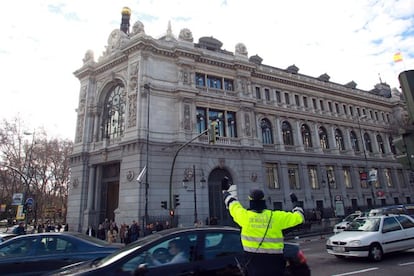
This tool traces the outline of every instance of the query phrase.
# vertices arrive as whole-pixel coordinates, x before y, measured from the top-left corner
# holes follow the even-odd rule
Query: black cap
[[[254,201],[265,200],[263,191],[259,189],[252,189],[251,191],[250,189],[249,200]]]

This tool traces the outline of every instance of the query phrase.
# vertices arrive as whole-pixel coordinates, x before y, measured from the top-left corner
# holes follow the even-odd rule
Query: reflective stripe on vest
[[[260,248],[255,247],[251,247],[243,246],[244,251],[254,253],[258,253],[275,254],[283,254],[283,249],[273,248],[266,248],[258,247]]]
[[[241,235],[241,239],[243,240],[250,241],[258,242],[259,243],[263,240],[264,243],[268,242],[271,243],[283,243],[284,241],[284,239],[282,238],[267,238],[267,237],[263,239],[263,237],[257,238],[252,237],[244,235]]]

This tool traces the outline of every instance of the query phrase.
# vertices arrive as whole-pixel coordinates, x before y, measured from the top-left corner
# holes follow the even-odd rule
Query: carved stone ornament
[[[79,185],[79,180],[80,179],[76,178],[72,181],[72,186],[73,188],[77,188]]]
[[[185,28],[181,30],[179,34],[179,39],[185,41],[189,42],[193,42],[193,36],[191,30],[187,28]]]
[[[134,172],[132,171],[128,171],[126,175],[126,179],[130,182],[134,179]]]
[[[248,54],[246,46],[242,43],[238,43],[237,45],[236,43],[235,50],[236,54],[240,55],[247,56]]]

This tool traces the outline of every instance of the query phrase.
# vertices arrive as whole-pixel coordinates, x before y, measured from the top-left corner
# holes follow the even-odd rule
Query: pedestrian
[[[230,183],[227,176],[222,181],[222,187],[225,204],[233,219],[241,228],[241,241],[245,255],[245,260],[237,260],[241,265],[242,272],[250,276],[259,275],[263,276],[270,275],[278,275],[283,276],[286,264],[283,254],[284,243],[283,230],[300,224],[305,221],[302,207],[296,206],[297,199],[295,195],[291,195],[292,202],[294,203],[294,209],[290,212],[276,210],[274,211],[267,209],[265,197],[263,191],[259,189],[251,189],[249,196],[250,209],[244,208],[237,198],[237,186]]]
[[[13,229],[13,234],[19,235],[23,235],[26,234],[25,228],[24,226],[24,222],[19,222],[18,226],[17,227]]]
[[[97,238],[102,240],[106,240],[106,234],[105,230],[103,226],[103,224],[99,224],[97,232]]]
[[[130,239],[130,242],[132,242],[138,239],[139,235],[139,228],[138,223],[134,220],[133,219],[132,226],[131,224],[129,232],[130,236],[129,235]]]
[[[86,235],[93,237],[96,237],[96,232],[92,225],[89,225],[89,226],[86,231]]]
[[[110,225],[110,229],[108,230],[107,237],[107,241],[110,243],[116,243],[117,241],[117,234],[118,234],[113,225]]]

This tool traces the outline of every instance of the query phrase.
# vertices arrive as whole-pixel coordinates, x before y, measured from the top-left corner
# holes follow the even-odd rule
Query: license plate
[[[333,246],[333,251],[338,252],[345,252],[345,248],[342,246],[335,246],[334,248]]]

